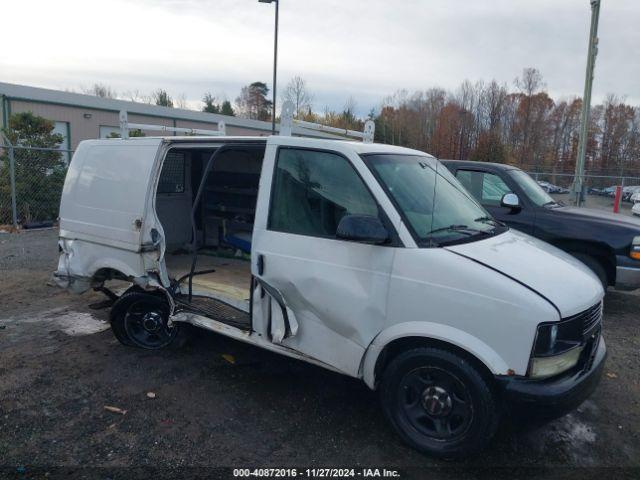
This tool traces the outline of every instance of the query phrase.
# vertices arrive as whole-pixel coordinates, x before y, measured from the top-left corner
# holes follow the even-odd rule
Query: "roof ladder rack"
[[[187,135],[197,135],[220,136],[226,135],[226,127],[224,121],[218,121],[218,130],[209,130],[189,128],[171,127],[160,125],[146,124],[130,123],[128,120],[128,115],[126,111],[123,110],[119,112],[120,130],[121,139],[125,139],[129,138],[129,130],[141,130],[179,133]]]
[[[348,137],[361,138],[364,143],[373,143],[374,139],[375,127],[374,121],[370,119],[365,122],[363,131],[359,131],[327,126],[320,124],[299,120],[293,118],[294,112],[294,104],[290,101],[285,101],[282,107],[280,127],[279,135],[291,136],[292,132],[292,127],[295,126],[310,130],[332,133]]]

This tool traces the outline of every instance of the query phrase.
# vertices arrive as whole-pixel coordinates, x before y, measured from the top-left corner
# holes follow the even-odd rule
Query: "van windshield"
[[[421,246],[441,246],[474,241],[503,232],[508,228],[494,220],[484,208],[480,206],[449,171],[434,158],[420,155],[371,154],[362,156],[365,162],[374,174],[393,202]]]

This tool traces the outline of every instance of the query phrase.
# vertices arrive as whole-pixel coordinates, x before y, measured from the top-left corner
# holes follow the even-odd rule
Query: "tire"
[[[417,450],[437,457],[454,458],[468,455],[486,446],[493,437],[498,426],[500,417],[496,398],[489,384],[472,364],[460,356],[441,348],[421,347],[404,352],[393,359],[383,372],[380,388],[381,402],[385,415],[404,442]]]
[[[593,271],[600,281],[606,293],[609,284],[608,277],[606,271],[604,267],[600,261],[594,257],[587,254],[575,252],[570,252],[570,254],[579,260],[586,265],[589,269]]]
[[[163,297],[156,295],[136,290],[130,290],[121,296],[112,307],[110,314],[110,324],[115,337],[124,345],[147,349],[176,348],[181,347],[187,340],[188,330],[187,326],[177,323],[168,328],[167,324],[170,309],[167,301]]]

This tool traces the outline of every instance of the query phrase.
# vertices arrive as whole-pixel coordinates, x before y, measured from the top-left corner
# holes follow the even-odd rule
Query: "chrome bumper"
[[[640,268],[631,267],[623,266],[616,266],[616,281],[615,288],[618,290],[634,290],[640,287]]]

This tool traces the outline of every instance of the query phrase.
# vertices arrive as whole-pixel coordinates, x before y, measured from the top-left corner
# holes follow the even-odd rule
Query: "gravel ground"
[[[117,470],[121,467],[160,467],[156,474],[184,467],[309,466],[392,466],[409,473],[422,471],[468,479],[490,468],[518,469],[546,476],[593,478],[611,474],[638,478],[640,472],[640,338],[638,334],[639,295],[611,291],[605,300],[605,331],[609,352],[605,376],[594,396],[573,413],[545,426],[523,430],[504,425],[492,445],[482,453],[465,461],[443,462],[424,456],[403,445],[384,421],[376,396],[359,381],[248,346],[204,331],[189,345],[181,350],[146,351],[120,346],[107,327],[107,310],[91,311],[86,305],[103,297],[95,293],[73,296],[48,283],[57,261],[56,232],[51,230],[16,234],[0,234],[0,460],[1,473],[27,479],[21,472],[60,467],[88,469],[90,479],[111,468],[131,476],[131,470]],[[124,415],[104,410],[105,404],[128,411]],[[233,355],[236,364],[225,361],[223,354]]]
[[[606,211],[613,214],[614,199],[612,197],[592,195],[586,195],[584,207],[589,208]],[[573,201],[570,194],[552,194],[552,196],[555,200],[564,202],[567,205],[573,205]],[[619,213],[621,215],[633,216],[631,209],[633,204],[629,202],[621,202]]]

